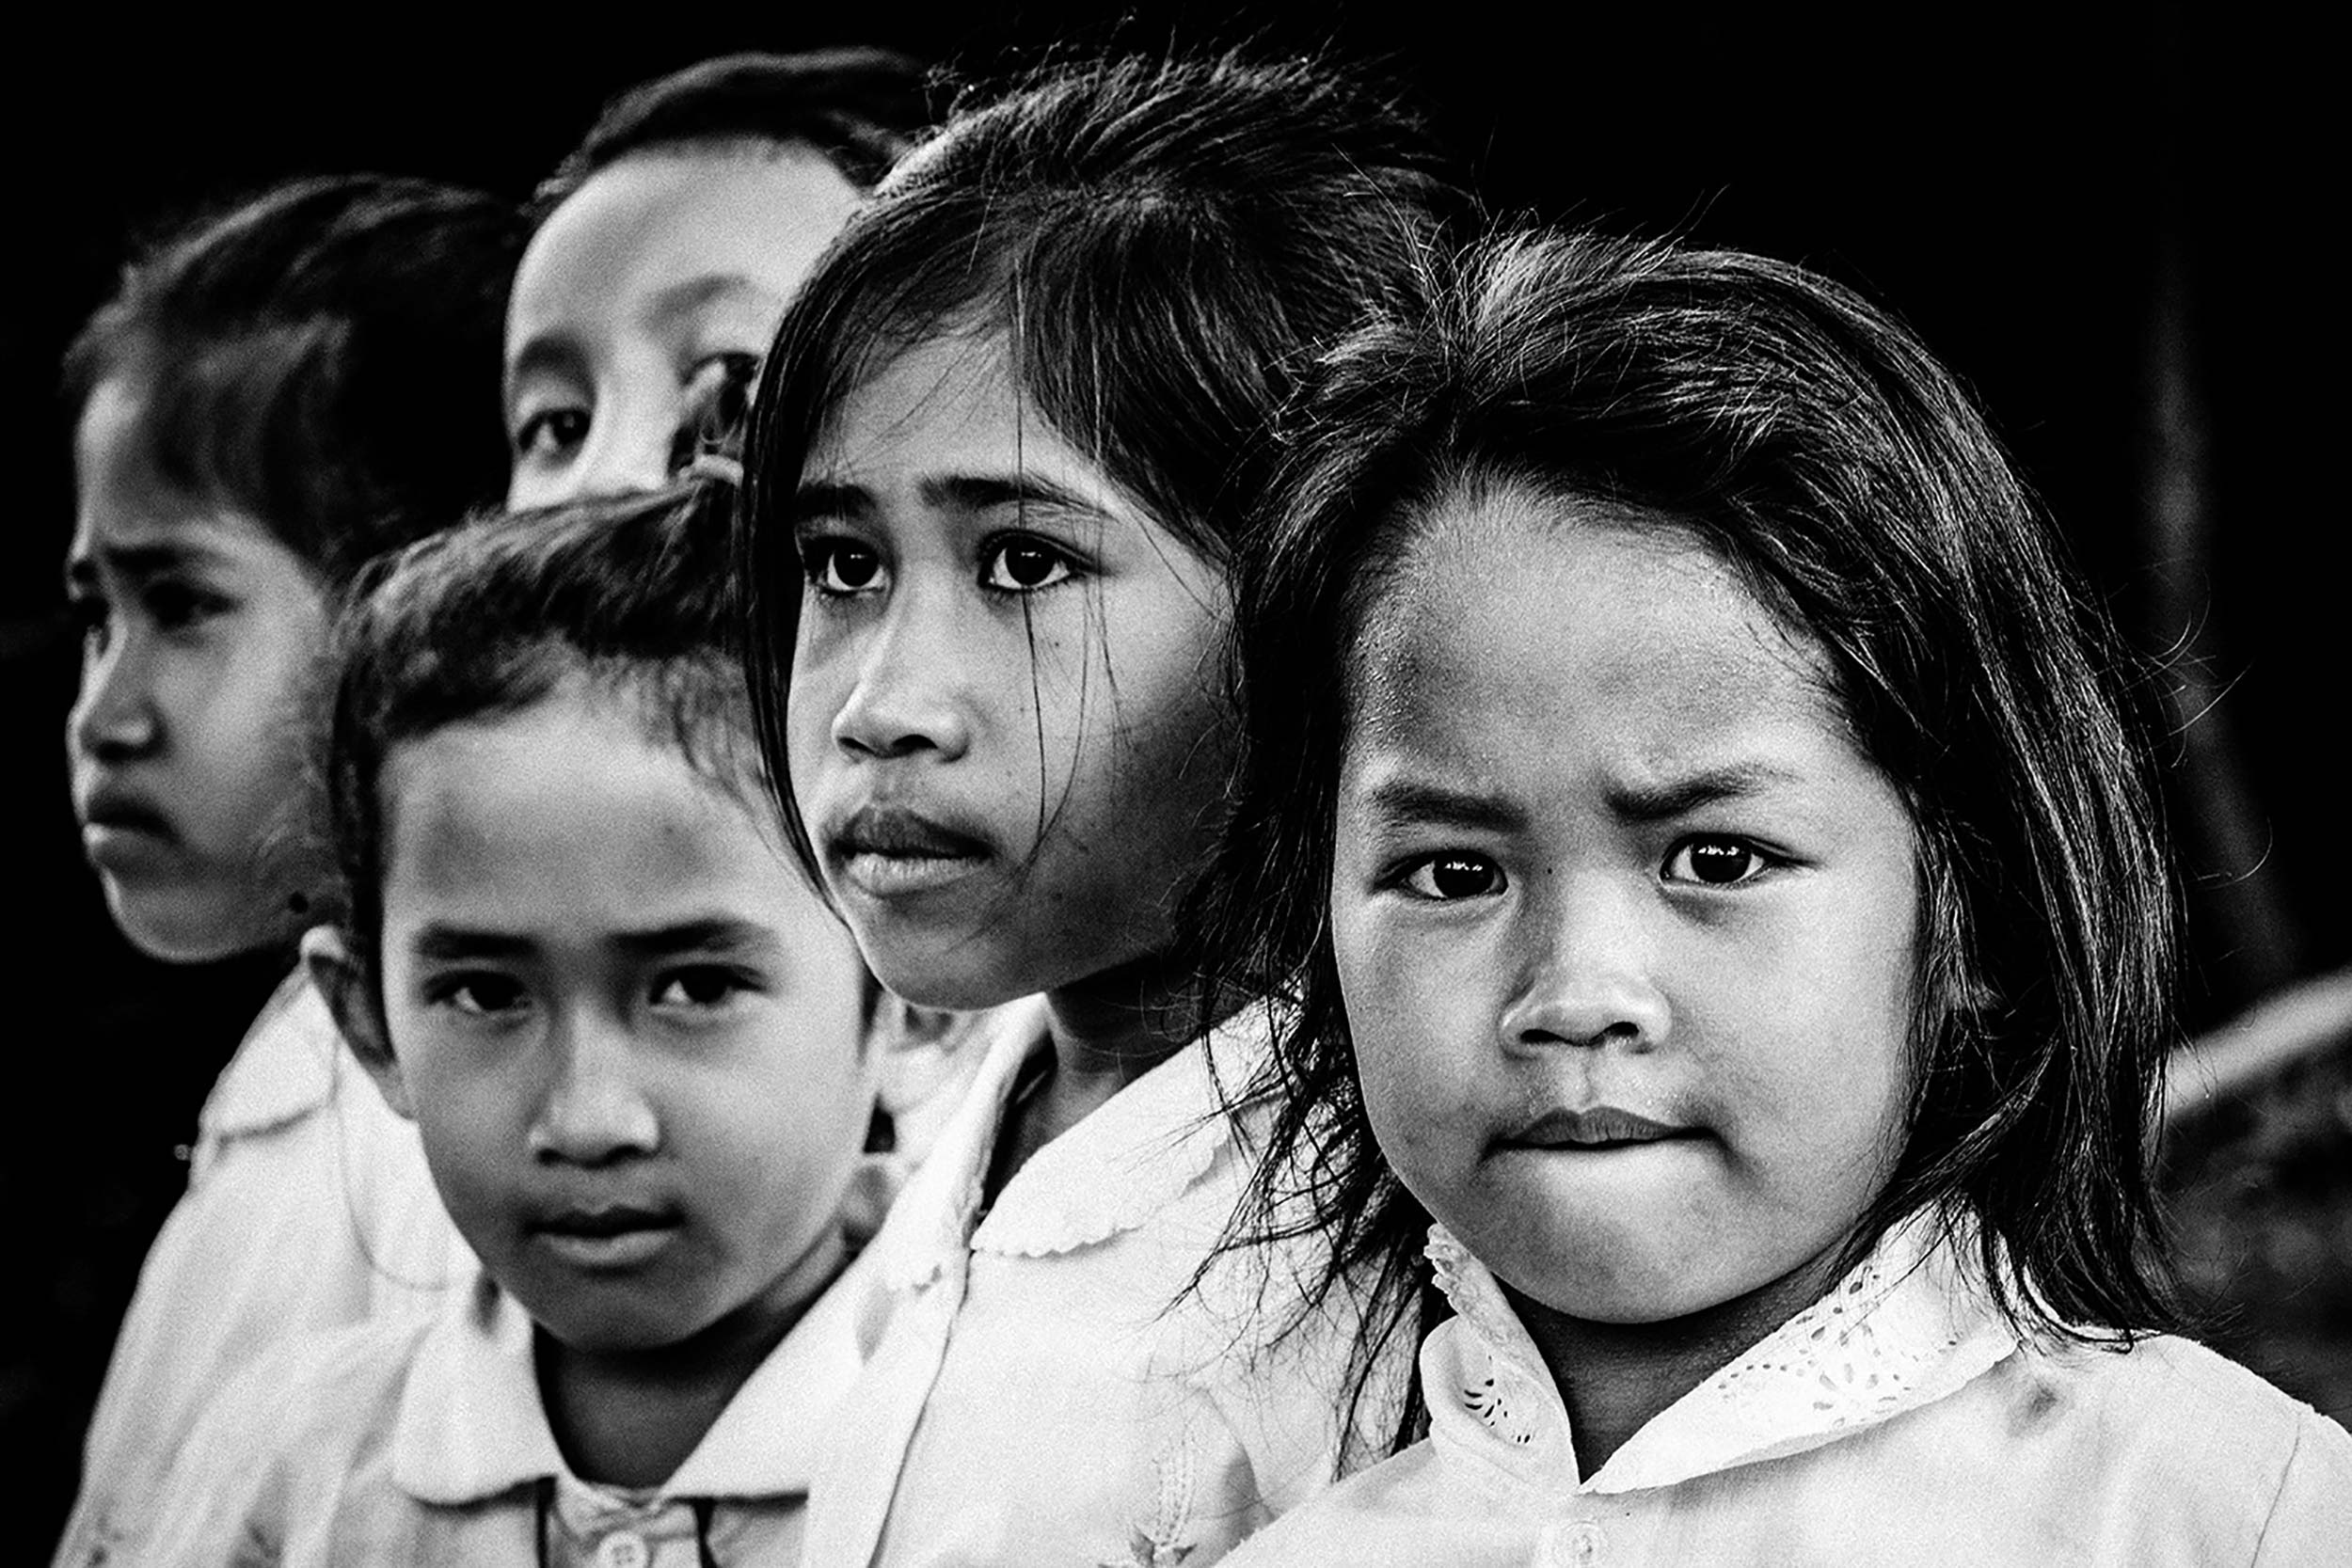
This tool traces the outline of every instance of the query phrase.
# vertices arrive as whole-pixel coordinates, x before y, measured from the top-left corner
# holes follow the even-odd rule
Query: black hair
[[[1470,205],[1414,116],[1341,71],[1308,60],[1257,62],[1228,54],[1211,58],[1125,57],[1054,65],[1007,89],[961,102],[943,128],[898,166],[831,249],[787,310],[755,399],[747,491],[750,673],[763,742],[797,847],[809,849],[787,784],[784,714],[804,574],[794,533],[794,501],[811,453],[844,396],[900,352],[943,334],[1002,335],[1021,394],[1050,425],[1183,541],[1222,562],[1237,544],[1267,470],[1269,425],[1297,370],[1331,340],[1415,283],[1424,237]]]
[[[334,588],[371,556],[453,523],[502,493],[508,462],[499,400],[501,347],[508,287],[528,232],[512,206],[484,195],[412,180],[361,175],[294,182],[176,231],[126,266],[117,294],[87,322],[65,358],[66,394],[78,409],[103,382],[125,380],[141,397],[139,434],[156,476],[170,486],[223,501],[252,516]]]
[[[533,195],[532,213],[542,217],[603,168],[634,152],[751,141],[806,146],[825,158],[855,187],[870,190],[930,121],[926,70],[910,56],[877,47],[852,46],[789,54],[748,52],[712,57],[636,86],[610,100],[583,139]]]
[[[381,933],[383,857],[388,831],[380,775],[395,746],[456,723],[518,712],[542,700],[569,675],[584,672],[640,699],[649,724],[701,771],[741,795],[749,810],[770,810],[742,688],[735,638],[739,615],[729,567],[732,484],[701,478],[652,494],[581,501],[489,518],[419,542],[363,569],[340,626],[326,775],[347,947],[374,983]]]
[[[1238,574],[1236,679],[1244,721],[1234,814],[1207,893],[1226,984],[1295,1001],[1267,1076],[1285,1106],[1235,1240],[1322,1230],[1335,1243],[1325,1294],[1344,1275],[1379,1281],[1358,1364],[1429,1306],[1419,1260],[1428,1216],[1385,1164],[1365,1115],[1327,924],[1336,797],[1360,638],[1388,579],[1437,511],[1503,486],[1602,504],[1687,531],[1725,562],[1784,625],[1821,649],[1855,742],[1901,794],[1916,827],[1921,890],[1913,1090],[1902,1154],[1847,1254],[1855,1261],[1895,1224],[1924,1212],[1976,1250],[1993,1303],[2024,1331],[2122,1339],[2175,1322],[2146,1152],[2172,1020],[2176,895],[2152,777],[2145,673],[2071,572],[2057,537],[1964,390],[1901,325],[1849,291],[1804,269],[1755,256],[1573,233],[1483,240],[1451,265],[1429,310],[1368,328],[1332,354],[1297,415],[1275,526]]]

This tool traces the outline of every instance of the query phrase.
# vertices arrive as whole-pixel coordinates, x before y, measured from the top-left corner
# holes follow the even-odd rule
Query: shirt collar
[[[1931,1227],[1916,1220],[1897,1229],[1832,1290],[1649,1421],[1587,1479],[1578,1471],[1565,1408],[1536,1348],[1492,1275],[1440,1226],[1432,1227],[1428,1253],[1457,1316],[1432,1332],[1421,1354],[1434,1441],[1443,1453],[1550,1490],[1616,1494],[1656,1487],[1819,1447],[1955,1393],[2015,1349],[2015,1336],[1969,1282],[1960,1248],[1931,1239]]]
[[[322,996],[309,982],[306,972],[298,967],[279,984],[246,1033],[207,1100],[199,1117],[201,1133],[209,1139],[232,1138],[266,1132],[299,1119],[333,1101],[342,1074],[358,1072],[357,1063],[345,1059],[342,1041]]]
[[[393,1479],[405,1492],[425,1503],[464,1506],[547,1478],[569,1479],[539,1395],[532,1356],[533,1324],[520,1307],[485,1275],[422,1336],[400,1405],[393,1438]],[[854,1382],[860,1363],[852,1313],[863,1289],[861,1259],[815,1302],[731,1400],[717,1420],[653,1499],[776,1497],[805,1493],[819,1455],[818,1431]]]
[[[1005,1187],[984,1219],[978,1212],[995,1140],[1025,1063],[1052,1048],[1042,998],[1031,998],[1003,1008],[965,1101],[945,1128],[924,1166],[909,1180],[881,1242],[881,1279],[894,1289],[914,1288],[938,1275],[965,1250],[1043,1257],[1093,1244],[1144,1225],[1200,1180],[1232,1136],[1219,1091],[1248,1084],[1263,1057],[1270,1022],[1264,1006],[1249,1006],[1130,1084],[1076,1125],[1036,1152]]]

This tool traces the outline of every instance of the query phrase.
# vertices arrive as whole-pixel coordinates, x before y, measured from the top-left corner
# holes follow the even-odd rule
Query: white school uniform
[[[265,1348],[291,1334],[367,1321],[423,1322],[470,1272],[473,1260],[435,1195],[414,1127],[393,1114],[345,1050],[323,1000],[297,970],[266,1004],[206,1101],[190,1161],[189,1184],[146,1259],[86,1441],[81,1493],[55,1559],[60,1568],[84,1568],[131,1558],[155,1518],[158,1489],[208,1400]]]
[[[164,1519],[142,1563],[147,1568],[335,1568],[347,1564],[434,1563],[438,1568],[525,1568],[535,1562],[601,1568],[696,1568],[707,1560],[737,1568],[791,1568],[800,1561],[805,1498],[820,1425],[856,1376],[857,1340],[847,1307],[858,1291],[855,1262],[754,1371],[677,1471],[660,1487],[640,1492],[596,1485],[574,1477],[561,1455],[547,1418],[533,1367],[533,1323],[513,1300],[482,1277],[429,1324],[373,1323],[288,1341],[253,1365],[208,1413],[167,1486]]]
[[[1899,1232],[1835,1290],[1644,1426],[1588,1477],[1578,1468],[1565,1409],[1531,1339],[1490,1274],[1439,1228],[1430,1253],[1458,1314],[1428,1336],[1420,1361],[1432,1419],[1429,1438],[1325,1493],[1234,1554],[1231,1568],[1738,1564],[2110,1566],[2352,1563],[2352,1434],[2240,1368],[2183,1338],[2151,1338],[2128,1351],[2021,1344],[1969,1284],[1959,1257]]]
[[[1214,1079],[1243,1084],[1263,1057],[1267,1015],[1252,1008],[1160,1064],[1039,1151],[1010,1179],[984,1216],[979,1205],[994,1143],[1025,1061],[1051,1048],[1041,1001],[1000,1011],[972,1089],[870,1248],[875,1293],[861,1315],[879,1340],[830,1434],[813,1494],[806,1560],[813,1565],[1070,1564],[1200,1568],[1336,1474],[1341,1373],[1353,1332],[1327,1314],[1269,1351],[1261,1340],[1316,1261],[1302,1251],[1227,1259],[1200,1292],[1187,1290],[1222,1234],[1256,1163],[1245,1136],[1263,1130],[1272,1107],[1248,1107],[1238,1130],[1221,1114]]]

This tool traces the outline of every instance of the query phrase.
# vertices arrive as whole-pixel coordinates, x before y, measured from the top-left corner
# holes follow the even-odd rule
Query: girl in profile
[[[495,389],[506,287],[526,235],[513,210],[486,197],[410,181],[358,176],[290,184],[191,226],[135,261],[69,354],[66,386],[75,407],[76,521],[66,578],[87,652],[66,737],[75,816],[114,920],[142,951],[181,963],[276,950],[291,967],[295,938],[328,910],[331,875],[312,826],[306,762],[315,722],[314,680],[334,610],[361,562],[495,501],[505,477]],[[427,1184],[413,1135],[356,1085],[321,1000],[291,972],[217,1081],[199,1119],[187,1189],[149,1254],[87,1439],[82,1491],[57,1555],[62,1565],[119,1559],[146,1534],[157,1486],[205,1398],[266,1342],[286,1332],[422,1306],[463,1254]]]

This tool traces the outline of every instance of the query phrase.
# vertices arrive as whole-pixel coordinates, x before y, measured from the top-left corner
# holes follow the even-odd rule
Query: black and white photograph
[[[0,394],[27,481],[0,557],[17,1108],[0,1180],[22,1256],[0,1312],[0,1442],[26,1491],[22,1559],[63,1568],[1495,1568],[1691,1564],[2352,1565],[2352,904],[2340,884],[2344,586],[2333,60],[2316,20],[2174,1],[2122,10],[1055,4],[979,8],[70,18],[16,48]]]

